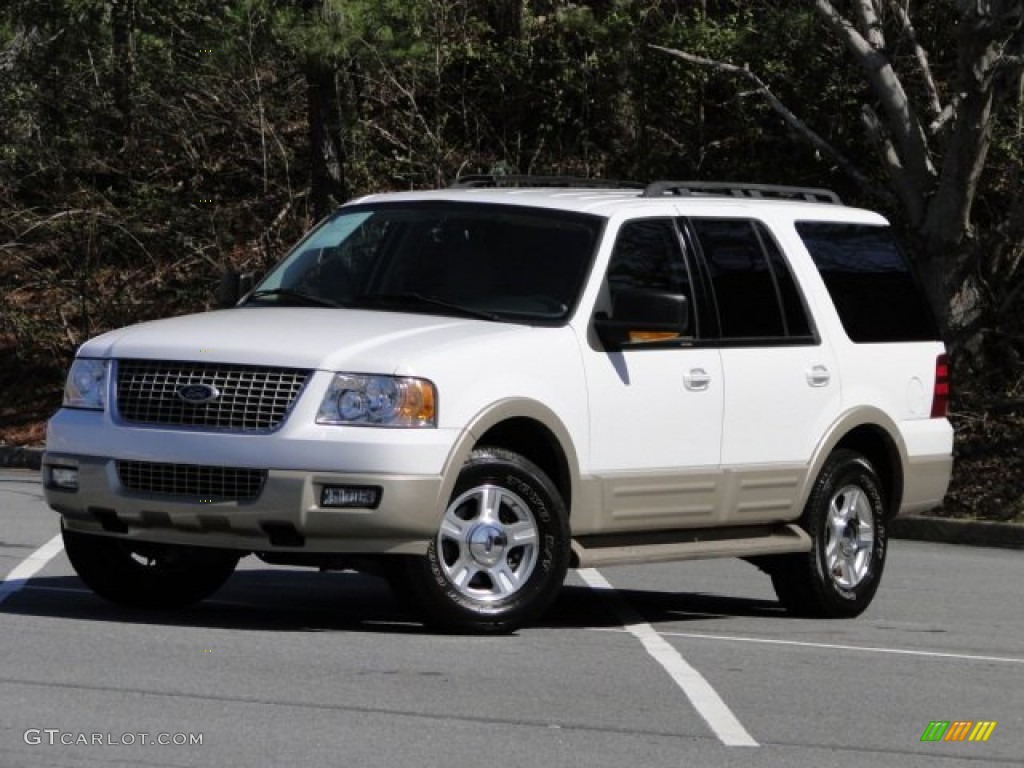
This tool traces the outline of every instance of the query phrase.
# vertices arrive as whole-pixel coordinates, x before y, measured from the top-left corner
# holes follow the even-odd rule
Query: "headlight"
[[[316,423],[397,427],[435,427],[437,395],[434,385],[427,380],[407,377],[380,376],[340,373],[335,376],[321,404]]]
[[[108,364],[106,360],[83,358],[76,358],[73,363],[68,374],[64,391],[63,403],[64,407],[98,410],[104,410],[106,393]]]

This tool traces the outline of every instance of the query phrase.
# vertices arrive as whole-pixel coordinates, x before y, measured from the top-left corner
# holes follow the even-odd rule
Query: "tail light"
[[[949,372],[948,357],[945,353],[936,357],[935,376],[931,414],[931,418],[941,418],[947,415],[950,393]]]

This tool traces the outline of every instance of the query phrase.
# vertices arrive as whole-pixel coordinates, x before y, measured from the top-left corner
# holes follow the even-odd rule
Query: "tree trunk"
[[[303,66],[307,95],[307,114],[310,157],[311,191],[310,200],[314,220],[321,220],[348,198],[345,170],[346,159],[342,140],[343,130],[337,83],[337,66],[321,53],[313,51],[306,54]],[[313,24],[324,23],[319,14],[322,10],[322,0],[297,0],[297,5]]]
[[[135,0],[111,0],[112,45],[114,62],[113,73],[114,78],[113,87],[114,102],[117,110],[120,123],[119,131],[124,149],[129,151],[133,149],[134,127],[132,90],[135,66],[134,46]]]
[[[313,217],[318,220],[327,215],[348,198],[348,193],[345,175],[345,160],[339,102],[334,68],[312,55],[306,58],[305,77],[307,89],[308,129],[311,157],[311,201]]]

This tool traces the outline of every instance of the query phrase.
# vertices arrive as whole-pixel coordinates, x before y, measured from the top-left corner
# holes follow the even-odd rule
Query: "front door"
[[[689,300],[691,337],[665,343],[636,344],[618,352],[608,352],[595,342],[584,348],[591,423],[591,471],[600,479],[603,494],[600,524],[604,532],[628,529],[658,530],[706,526],[716,521],[724,386],[719,349],[699,346],[699,316],[690,266],[675,222],[669,217],[626,221],[619,229],[608,269],[606,286],[612,303],[617,292],[631,287],[684,293]]]

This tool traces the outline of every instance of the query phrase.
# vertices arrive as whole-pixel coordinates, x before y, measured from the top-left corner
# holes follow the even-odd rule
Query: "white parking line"
[[[11,595],[22,589],[33,576],[58,554],[63,550],[62,537],[60,533],[51,539],[18,564],[0,584],[0,603],[2,603]]]
[[[663,632],[662,636],[669,637],[764,644],[793,646],[832,650],[843,650],[859,652],[915,656],[946,659],[1017,664],[1024,664],[1024,658],[992,656],[946,652],[855,645],[823,643],[743,636],[714,635],[701,633]],[[621,632],[625,630],[614,628],[591,628],[595,631]]]
[[[688,698],[693,706],[708,724],[722,743],[728,746],[759,746],[703,676],[683,659],[680,653],[639,616],[596,569],[581,569],[576,572],[591,589],[606,592],[625,630],[641,641],[645,649],[666,671]]]

